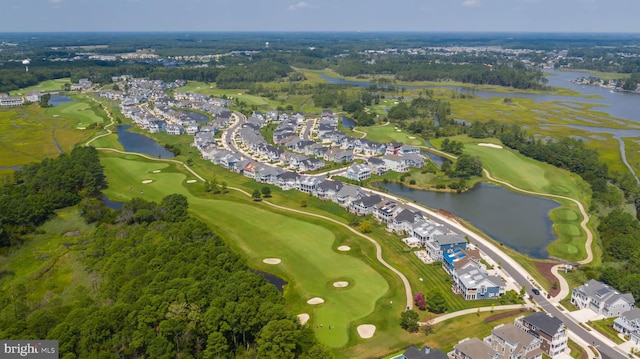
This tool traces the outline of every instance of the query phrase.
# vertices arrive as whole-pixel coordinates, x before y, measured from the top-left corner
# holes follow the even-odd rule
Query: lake
[[[342,125],[346,128],[352,129],[355,127],[355,123],[354,120],[345,116],[342,116]]]
[[[67,96],[61,95],[51,95],[50,100],[49,98],[48,104],[51,106],[55,106],[66,103],[73,102],[75,102]]]
[[[125,151],[130,152],[142,153],[153,157],[166,158],[173,158],[174,154],[167,150],[153,139],[140,134],[127,131],[131,126],[129,125],[120,125],[116,127],[118,136],[118,140],[123,147]]]
[[[392,194],[410,200],[434,209],[444,209],[469,222],[498,242],[534,258],[544,259],[548,257],[546,247],[557,238],[553,232],[552,223],[549,218],[549,211],[560,206],[557,202],[547,199],[525,195],[513,192],[498,186],[486,183],[480,183],[470,190],[459,194],[446,192],[436,192],[412,189],[395,183],[380,184]]]

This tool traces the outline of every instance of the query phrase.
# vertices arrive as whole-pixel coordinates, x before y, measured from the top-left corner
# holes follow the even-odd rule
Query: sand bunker
[[[411,136],[407,137],[410,139],[414,139],[417,137]]]
[[[479,143],[478,146],[488,147],[493,148],[501,149],[504,148],[500,145],[488,143]]]
[[[337,281],[339,282],[334,282],[333,285],[334,287],[341,288],[347,287],[350,284],[346,281]]]
[[[190,180],[187,180],[186,183],[195,183],[198,181],[196,180],[192,180],[194,179]]]
[[[301,313],[303,314],[298,314],[297,316],[299,320],[302,325],[306,324],[310,318],[309,314],[305,313]]]
[[[279,264],[281,263],[281,259],[277,258],[265,258],[263,261],[264,263],[269,264],[276,265],[274,264]]]
[[[361,338],[366,338],[364,339],[371,338],[374,334],[376,329],[376,325],[364,324],[366,325],[361,325],[357,327],[358,334],[359,334]]]
[[[153,182],[153,180],[143,180],[142,183],[144,184],[148,184]]]
[[[309,304],[313,304],[312,305],[324,303],[324,299],[323,299],[319,297],[315,297],[310,299],[306,302]]]
[[[337,250],[342,251],[349,251],[351,248],[348,246],[344,245],[337,248],[339,249]]]
[[[162,171],[160,170],[155,170],[151,172],[155,173],[159,173]]]

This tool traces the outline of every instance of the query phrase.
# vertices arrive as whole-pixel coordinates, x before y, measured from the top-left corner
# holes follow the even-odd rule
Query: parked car
[[[532,291],[533,294],[538,295],[540,294],[540,292],[537,288],[533,288]]]

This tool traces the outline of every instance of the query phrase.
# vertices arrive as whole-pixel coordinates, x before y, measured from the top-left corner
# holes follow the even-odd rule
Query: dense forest
[[[55,159],[46,159],[39,163],[34,163],[26,165],[14,175],[15,183],[0,187],[0,247],[15,245],[22,242],[22,235],[26,234],[45,221],[52,215],[54,210],[77,204],[84,198],[99,197],[101,189],[105,188],[106,184],[103,168],[100,164],[97,151],[91,147],[75,147],[70,154],[64,154]]]

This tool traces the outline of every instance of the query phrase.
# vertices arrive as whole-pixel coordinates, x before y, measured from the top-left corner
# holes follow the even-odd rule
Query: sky
[[[54,32],[169,31],[355,31],[371,32],[398,31],[551,32],[627,32],[640,33],[640,0],[0,0],[0,32]]]

